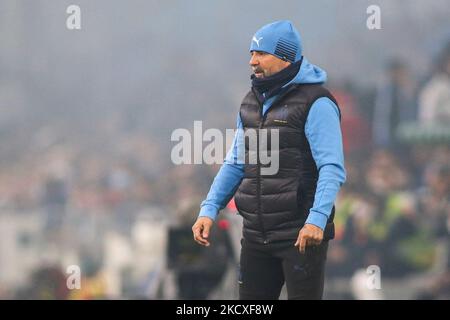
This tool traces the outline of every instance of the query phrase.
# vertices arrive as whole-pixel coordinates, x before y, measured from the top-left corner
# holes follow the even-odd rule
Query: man
[[[236,192],[235,201],[239,213],[243,218],[243,235],[240,262],[239,299],[278,299],[285,282],[289,299],[321,299],[323,294],[325,261],[329,239],[334,238],[334,201],[339,190],[346,178],[340,124],[340,111],[334,98],[322,85],[326,80],[326,73],[303,58],[300,36],[290,21],[279,21],[264,26],[253,36],[250,47],[251,58],[249,63],[253,71],[252,88],[242,102],[237,122],[238,130],[233,145],[215,179],[205,201],[202,202],[199,216],[192,228],[195,242],[209,247],[208,235],[219,210],[223,209]],[[279,130],[279,150],[267,150],[279,156],[279,170],[273,175],[262,175],[263,165],[258,157],[256,164],[238,161],[240,151],[245,150],[245,159],[249,158],[251,150],[248,139],[244,139],[243,133],[251,129],[263,132],[259,129]],[[258,139],[257,150],[263,149]]]

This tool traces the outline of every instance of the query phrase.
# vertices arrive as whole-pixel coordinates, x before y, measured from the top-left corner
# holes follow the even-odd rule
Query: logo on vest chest
[[[272,114],[272,118],[274,123],[280,125],[287,125],[288,123],[288,107],[289,106],[285,105],[283,107],[275,109]]]

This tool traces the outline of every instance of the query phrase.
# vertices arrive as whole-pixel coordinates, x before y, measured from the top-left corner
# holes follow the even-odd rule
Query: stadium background
[[[261,25],[277,19],[289,19],[300,29],[307,59],[328,71],[328,87],[334,92],[342,108],[347,181],[337,200],[337,237],[329,248],[325,299],[437,299],[450,297],[449,247],[450,123],[450,2],[446,0],[357,1],[353,0],[283,1],[98,1],[2,0],[0,10],[0,299],[233,299],[237,297],[236,270],[240,222],[231,203],[221,216],[213,235],[213,246],[203,250],[192,242],[190,228],[218,166],[198,165],[174,166],[170,160],[172,130],[182,128],[192,129],[194,120],[203,120],[203,128],[233,128],[241,98],[249,87],[248,47],[251,36]],[[73,3],[81,7],[81,30],[66,29],[67,7]],[[381,30],[368,30],[366,8],[373,3],[381,7]],[[381,290],[367,290],[367,268],[372,265],[381,267]],[[81,272],[81,289],[69,290],[66,285],[69,265],[79,265]]]

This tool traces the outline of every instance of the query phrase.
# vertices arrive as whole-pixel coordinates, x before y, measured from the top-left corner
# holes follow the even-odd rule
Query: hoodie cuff
[[[316,226],[324,230],[326,226],[328,220],[328,216],[319,212],[311,211],[308,216],[306,221],[305,224],[311,224]]]
[[[214,221],[218,214],[218,212],[217,208],[211,205],[207,205],[202,206],[198,217],[208,217],[212,219]]]

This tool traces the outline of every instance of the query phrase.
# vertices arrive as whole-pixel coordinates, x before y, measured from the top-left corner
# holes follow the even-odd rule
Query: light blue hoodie
[[[305,133],[311,148],[312,154],[319,172],[318,181],[313,206],[310,210],[306,223],[315,225],[324,229],[341,186],[346,180],[346,172],[344,166],[344,157],[338,107],[329,99],[324,97],[316,100],[312,105],[305,124]],[[238,150],[243,150],[243,141],[242,130],[237,130],[233,143],[224,161],[212,184],[206,199],[201,203],[199,217],[205,216],[214,220],[221,209],[223,209],[231,199],[239,186],[244,175],[244,165],[238,159]],[[297,75],[286,86],[293,83],[298,84],[323,84],[327,78],[326,72],[320,68],[308,62],[307,58],[303,58],[301,67]],[[277,96],[266,99],[263,105],[263,114],[267,113]],[[242,129],[242,123],[238,113],[237,128]]]

